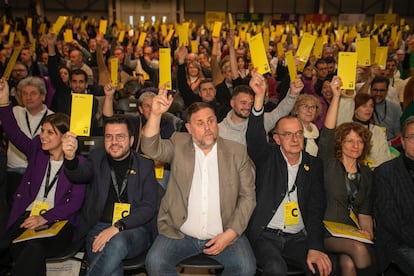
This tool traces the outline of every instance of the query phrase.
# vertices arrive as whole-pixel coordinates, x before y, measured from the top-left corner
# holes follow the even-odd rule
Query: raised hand
[[[3,78],[1,79],[0,80],[0,105],[7,105],[9,102],[9,87],[7,81]]]
[[[301,91],[302,91],[304,87],[304,83],[302,82],[301,77],[302,76],[298,75],[297,79],[290,83],[290,93],[293,95],[299,95]]]
[[[73,160],[75,158],[77,149],[78,147],[78,142],[74,133],[67,131],[62,137],[62,149],[65,156],[65,159],[69,160]]]
[[[332,88],[333,95],[338,96],[340,96],[341,92],[342,83],[342,79],[338,76],[334,76],[330,84],[331,90]]]
[[[109,83],[104,86],[104,90],[105,96],[113,96],[116,90],[116,88],[111,84],[113,83]]]
[[[265,97],[267,86],[267,82],[264,76],[257,72],[257,69],[253,69],[251,73],[251,77],[252,76],[250,80],[249,85],[253,90],[257,98],[258,97]]]
[[[153,100],[151,114],[158,116],[161,116],[163,113],[167,112],[171,105],[173,101],[173,97],[172,95],[168,95],[167,87],[167,83],[160,88],[157,96],[153,98]]]

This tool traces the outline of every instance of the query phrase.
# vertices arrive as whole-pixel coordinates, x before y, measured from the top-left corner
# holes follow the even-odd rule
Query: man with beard
[[[156,236],[156,213],[158,198],[157,182],[155,178],[153,161],[143,157],[130,149],[134,139],[133,131],[128,118],[117,115],[107,119],[104,126],[104,144],[105,150],[99,149],[90,154],[88,160],[80,165],[75,155],[77,147],[76,136],[72,133],[66,132],[66,140],[63,144],[65,151],[64,169],[67,177],[77,183],[89,183],[82,211],[81,219],[78,229],[78,238],[86,237],[86,248],[89,264],[88,275],[123,275],[122,260],[126,258],[134,258],[149,248],[151,241]]]
[[[219,123],[219,135],[224,138],[235,141],[242,144],[246,144],[246,137],[245,139],[248,121],[255,95],[253,90],[248,85],[238,85],[233,91],[232,100],[231,98],[230,104],[232,108],[222,122]],[[287,96],[282,101],[272,112],[265,112],[264,117],[265,130],[268,132],[273,128],[278,119],[289,114],[296,100],[298,93],[293,93],[289,91]]]
[[[143,152],[154,159],[171,164],[171,174],[166,193],[162,200],[158,216],[158,226],[159,234],[147,255],[146,268],[149,275],[178,275],[176,268],[177,263],[186,258],[202,253],[220,262],[224,267],[223,275],[254,275],[256,268],[252,250],[244,234],[251,214],[255,206],[254,175],[254,168],[244,145],[218,137],[217,119],[213,109],[208,103],[198,102],[191,104],[186,111],[188,118],[186,125],[188,133],[174,133],[170,139],[161,139],[159,132],[162,113],[168,110],[172,102],[172,96],[167,96],[166,89],[161,89],[159,93],[153,100],[151,114],[143,130],[142,145]]]

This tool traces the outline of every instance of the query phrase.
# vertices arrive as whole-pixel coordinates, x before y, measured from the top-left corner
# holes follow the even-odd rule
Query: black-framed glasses
[[[110,142],[108,141],[112,141],[115,137],[115,141],[117,142],[121,142],[125,141],[125,139],[129,136],[125,134],[105,134],[104,137],[105,141]]]

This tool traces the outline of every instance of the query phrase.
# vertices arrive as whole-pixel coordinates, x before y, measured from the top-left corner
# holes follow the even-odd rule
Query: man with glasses
[[[158,185],[155,178],[153,161],[143,157],[130,149],[134,139],[132,127],[126,117],[116,115],[106,120],[104,127],[104,149],[98,149],[90,154],[88,160],[80,166],[75,154],[77,147],[76,136],[69,132],[65,134],[62,146],[65,151],[64,167],[66,177],[77,183],[89,183],[87,193],[83,207],[78,232],[78,238],[86,237],[86,248],[89,265],[88,275],[123,275],[122,260],[126,258],[133,258],[148,249],[156,233],[156,214],[158,198]]]
[[[272,145],[267,142],[263,119],[263,104],[266,86],[264,77],[256,73],[251,79],[250,84],[256,95],[252,111],[249,120],[246,137],[249,154],[256,166],[256,193],[257,203],[249,224],[247,234],[253,248],[258,266],[263,270],[262,275],[287,275],[288,265],[294,266],[304,270],[308,274],[319,272],[319,275],[329,275],[332,269],[330,259],[323,251],[323,238],[324,228],[322,222],[326,204],[323,180],[323,169],[321,160],[308,154],[304,150],[304,135],[302,123],[295,117],[284,117],[278,120],[272,132],[276,145]],[[295,92],[302,89],[304,84],[298,79],[290,84],[290,89]]]
[[[371,83],[370,93],[374,97],[375,101],[375,105],[374,118],[377,125],[386,129],[387,140],[389,141],[395,138],[399,135],[400,131],[400,118],[402,114],[401,107],[397,104],[386,99],[388,91],[389,83],[389,78],[382,76],[375,76]]]
[[[414,116],[409,116],[402,126],[401,140],[404,151],[399,157],[382,164],[374,170],[374,183],[373,187],[374,197],[374,215],[376,222],[376,242],[377,262],[380,272],[383,272],[391,262],[397,265],[404,275],[414,275],[414,206],[411,202],[414,197],[414,180]]]

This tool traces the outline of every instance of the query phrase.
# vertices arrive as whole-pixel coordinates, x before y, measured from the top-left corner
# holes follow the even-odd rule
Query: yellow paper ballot
[[[246,31],[245,30],[241,30],[240,28],[239,32],[239,36],[241,41],[246,41]]]
[[[111,77],[111,82],[113,87],[117,87],[118,85],[118,65],[119,63],[118,58],[115,57],[110,59]]]
[[[37,42],[36,38],[33,38],[31,42],[31,49],[34,53],[36,50],[36,40]]]
[[[215,21],[212,33],[213,38],[214,37],[220,37],[221,32],[222,22],[218,21]]]
[[[12,243],[16,243],[28,240],[39,238],[44,238],[56,236],[58,234],[68,221],[66,220],[61,220],[63,221],[58,221],[53,223],[49,228],[41,231],[37,231],[34,229],[27,229],[18,237],[12,241]]]
[[[52,32],[57,35],[60,31],[66,22],[67,18],[67,16],[59,16],[55,23],[53,25]]]
[[[388,47],[386,46],[382,47],[377,47],[376,49],[375,62],[381,69],[385,69],[386,65],[386,63],[388,52]]]
[[[267,47],[268,47],[270,43],[270,36],[268,32],[266,33],[267,32],[263,32],[263,42],[266,48]]]
[[[19,48],[15,48],[10,59],[4,72],[2,78],[8,80],[11,74],[13,68],[16,62],[18,57],[19,57],[22,47],[17,47]]]
[[[341,88],[344,89],[349,90],[353,90],[355,89],[356,77],[357,57],[357,53],[355,52],[339,52],[338,57],[338,76],[340,76],[342,80],[343,84]]]
[[[72,96],[71,112],[70,125],[70,131],[74,133],[78,136],[89,136],[91,128],[92,109],[93,103],[93,95],[87,94],[73,93]]]
[[[198,53],[198,41],[196,40],[192,40],[191,43],[191,52],[194,53]]]
[[[3,34],[7,35],[9,33],[10,29],[10,25],[9,24],[5,24],[3,28]]]
[[[106,34],[107,26],[108,21],[106,20],[101,19],[99,25],[99,32],[102,34]]]
[[[31,29],[32,27],[32,18],[30,17],[28,17],[26,23],[26,27]]]
[[[161,33],[163,37],[166,37],[167,35],[167,28],[166,24],[161,24]]]
[[[285,54],[284,48],[282,44],[283,43],[278,42],[280,43],[277,43],[277,55],[279,56],[283,56],[284,52]]]
[[[235,26],[233,22],[232,14],[230,13],[228,13],[229,25],[230,29],[233,29],[234,31],[235,27]]]
[[[42,215],[48,211],[50,206],[48,202],[41,201],[37,200],[36,199],[33,203],[32,209],[30,213],[30,216],[37,216]]]
[[[251,38],[249,41],[251,56],[252,61],[254,68],[258,68],[258,73],[263,74],[270,72],[270,68],[266,54],[265,48],[263,42],[262,34],[260,33]]]
[[[165,40],[169,42],[171,39],[174,33],[174,29],[170,29],[166,38],[167,39]]]
[[[10,32],[9,34],[8,45],[12,47],[14,46],[15,33],[14,32]]]
[[[298,46],[298,39],[297,35],[293,35],[292,38],[292,43],[294,46]]]
[[[292,51],[290,50],[284,55],[286,55],[286,59],[288,67],[288,70],[290,78],[290,82],[294,82],[297,78],[297,69],[295,63],[295,62]]]
[[[365,37],[363,38],[357,38],[356,41],[357,64],[359,66],[370,66],[371,64],[371,58],[370,47],[371,43],[369,37]]]
[[[147,33],[145,32],[141,32],[139,38],[138,42],[138,46],[143,47],[146,39]]]
[[[307,33],[305,33],[302,38],[296,54],[302,62],[306,63],[308,60],[312,49],[316,39],[316,36],[311,35]]]
[[[66,29],[64,33],[64,41],[67,43],[71,43],[73,40],[73,34],[71,29]]]
[[[188,46],[189,42],[188,43],[189,38],[188,31],[188,27],[185,26],[188,26],[183,24],[178,26],[178,32],[179,42],[179,46]]]
[[[159,85],[160,87],[164,85],[166,83],[168,84],[167,89],[171,89],[172,87],[171,74],[171,49],[169,48],[160,48],[159,51]]]
[[[379,45],[377,39],[376,41],[374,37],[372,37],[370,41],[370,47],[371,57],[371,61],[374,61],[375,63],[376,50]]]
[[[284,204],[284,213],[285,225],[288,226],[294,225],[298,225],[300,221],[300,216],[299,207],[297,202],[287,202],[285,203]]]
[[[322,56],[324,41],[324,37],[317,37],[315,41],[315,46],[314,44],[313,52],[314,56],[318,59],[320,59]]]
[[[112,223],[113,224],[117,221],[123,218],[128,216],[130,212],[130,204],[128,203],[120,203],[116,202],[114,205],[114,207]]]
[[[122,43],[124,39],[125,35],[125,31],[123,30],[121,31],[120,32],[118,38],[118,42]]]
[[[240,36],[235,36],[234,39],[234,48],[237,49],[238,49],[240,41]]]
[[[85,20],[86,21],[82,21],[80,25],[80,32],[84,32],[86,29],[87,21]]]
[[[287,35],[285,34],[283,34],[281,38],[280,44],[281,42],[282,44],[286,42],[287,38]]]

